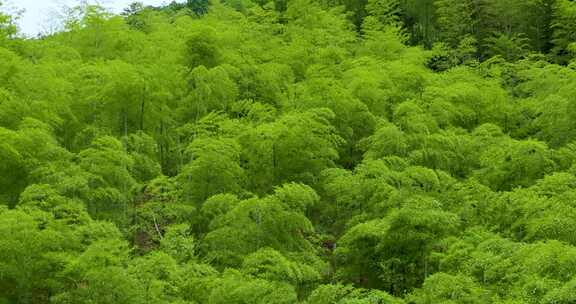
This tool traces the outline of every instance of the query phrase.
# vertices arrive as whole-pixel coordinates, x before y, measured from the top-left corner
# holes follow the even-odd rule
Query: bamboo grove
[[[576,2],[563,0],[191,0],[156,7],[133,3],[119,15],[86,3],[63,11],[59,29],[31,38],[19,34],[15,15],[0,13],[0,303],[109,304],[292,304],[456,304],[570,304],[576,300]]]

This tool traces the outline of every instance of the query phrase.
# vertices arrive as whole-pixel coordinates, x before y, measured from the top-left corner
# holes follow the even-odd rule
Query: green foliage
[[[189,233],[190,227],[184,224],[178,224],[166,228],[166,232],[160,242],[160,248],[164,251],[172,256],[176,260],[180,262],[186,262],[191,260],[195,258],[196,250],[196,243],[193,237]]]
[[[442,40],[448,43],[453,47],[455,47],[460,43],[460,39],[473,32],[476,26],[473,14],[474,14],[474,5],[473,1],[438,0],[434,2],[436,9],[437,21],[441,37]]]
[[[240,146],[234,140],[216,139],[208,138],[206,139],[197,139],[192,142],[186,151],[190,156],[191,161],[188,165],[184,166],[178,178],[183,188],[185,198],[192,202],[202,202],[212,195],[229,192],[234,193],[240,192],[242,188],[244,176],[244,169],[239,165],[240,157]]]
[[[161,304],[278,303],[338,304],[411,303],[575,303],[576,286],[576,137],[575,2],[535,0],[313,0],[189,0],[156,7],[134,2],[120,16],[87,2],[63,11],[62,28],[32,39],[20,36],[15,25],[18,15],[0,14],[0,303],[157,303]]]
[[[405,207],[393,211],[384,219],[371,221],[357,225],[349,230],[341,239],[335,253],[347,267],[342,267],[342,275],[370,287],[382,286],[396,294],[402,294],[410,288],[418,285],[427,276],[429,271],[433,271],[433,267],[428,260],[427,253],[443,238],[456,232],[459,222],[457,215],[439,209],[437,201],[420,201],[416,200]]]
[[[560,62],[565,62],[569,60],[574,56],[573,51],[572,44],[576,41],[575,37],[576,33],[573,20],[576,18],[576,7],[572,1],[559,0],[554,2],[553,11],[553,20],[551,26],[553,30],[553,37],[552,42],[554,45],[553,51]]]
[[[270,281],[286,282],[296,286],[318,282],[320,280],[321,276],[319,272],[311,266],[288,260],[278,252],[272,249],[264,248],[246,257],[243,262],[242,267],[242,272],[252,276]]]
[[[217,46],[216,35],[214,29],[207,27],[201,27],[200,29],[196,29],[190,36],[186,42],[185,55],[185,65],[191,70],[202,65],[206,68],[211,68],[217,65],[219,53]]]
[[[15,24],[14,23],[13,17],[4,13],[5,12],[0,12],[0,45],[6,43],[6,40],[13,37],[17,32],[17,28]],[[3,4],[4,3],[0,2],[0,9],[2,8]]]
[[[186,7],[193,11],[196,15],[203,15],[207,13],[210,2],[209,0],[187,0],[186,5]]]
[[[520,186],[529,186],[536,180],[553,171],[554,163],[550,157],[548,148],[544,143],[533,141],[524,141],[517,143],[511,142],[508,144],[504,141],[498,146],[487,149],[480,158],[481,164],[485,169],[478,170],[477,173],[478,178],[497,190],[508,190]],[[490,167],[486,166],[490,163]]]
[[[327,109],[322,108],[302,113],[295,112],[286,114],[273,123],[262,124],[250,130],[244,134],[241,140],[244,146],[243,157],[246,163],[248,178],[251,184],[249,189],[262,193],[269,191],[274,185],[292,181],[297,182],[314,183],[318,175],[323,169],[333,166],[338,157],[337,148],[342,141],[341,137],[337,135],[334,128],[330,123],[330,119],[334,119],[334,114]]]
[[[239,265],[244,257],[262,248],[269,247],[283,253],[313,253],[313,244],[308,240],[314,233],[314,229],[310,221],[298,210],[291,210],[290,205],[283,202],[284,193],[280,192],[279,197],[275,195],[259,199],[255,198],[239,202],[227,212],[214,218],[210,224],[210,231],[204,239],[203,249],[209,259],[213,260],[217,265],[232,266]]]
[[[375,303],[398,304],[404,303],[402,300],[396,299],[385,292],[381,291],[355,288],[351,286],[338,284],[339,285],[322,285],[314,290],[306,303],[313,304],[323,304],[336,303],[340,304],[351,303]]]
[[[280,304],[297,303],[297,297],[293,288],[289,285],[276,282],[272,282],[260,279],[248,279],[243,277],[241,273],[234,271],[225,271],[223,278],[219,280],[218,285],[211,293],[207,303],[216,304],[220,304],[231,303],[235,304],[248,303],[262,304],[266,303],[275,304]]]
[[[78,156],[80,159],[80,167],[89,174],[88,181],[90,189],[86,195],[88,209],[92,215],[98,218],[105,218],[114,220],[121,225],[127,218],[128,210],[131,197],[131,192],[136,185],[136,182],[131,175],[130,172],[133,165],[133,160],[123,147],[121,142],[113,137],[108,136],[95,139],[92,143],[91,147],[80,152]]]
[[[411,296],[411,303],[467,303],[471,304],[476,303],[485,303],[490,301],[490,297],[489,293],[478,286],[478,284],[468,277],[464,276],[454,276],[443,273],[437,273],[427,278],[420,290],[416,291],[414,295]]]

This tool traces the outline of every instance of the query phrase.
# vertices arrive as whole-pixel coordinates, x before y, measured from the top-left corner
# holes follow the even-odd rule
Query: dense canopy
[[[190,0],[155,7],[134,3],[118,15],[86,3],[63,12],[62,30],[31,39],[19,36],[15,17],[0,12],[0,303],[97,304],[253,304],[431,304],[435,303],[576,304],[576,2],[567,0]]]

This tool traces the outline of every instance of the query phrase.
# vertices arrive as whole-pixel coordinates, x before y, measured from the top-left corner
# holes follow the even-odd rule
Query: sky
[[[17,9],[24,9],[24,12],[18,23],[22,33],[28,36],[35,36],[39,33],[46,31],[53,22],[54,17],[63,6],[73,7],[81,1],[78,0],[1,0],[10,11]],[[135,0],[104,0],[96,1],[88,1],[92,3],[98,2],[105,7],[110,9],[114,12],[120,12]],[[138,0],[147,5],[159,5],[165,3],[172,2],[167,0]]]

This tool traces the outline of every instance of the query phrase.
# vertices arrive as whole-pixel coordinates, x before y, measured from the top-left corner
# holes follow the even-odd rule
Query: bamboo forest
[[[0,304],[540,304],[576,304],[576,0],[187,0],[155,5],[134,3],[117,12],[85,0],[61,10],[55,28],[32,37],[21,32],[18,25],[19,13],[6,8],[19,1],[0,1],[0,136]]]

